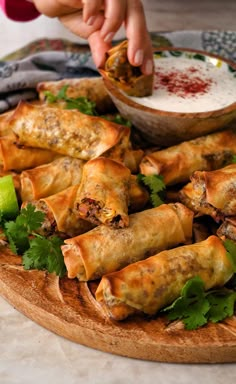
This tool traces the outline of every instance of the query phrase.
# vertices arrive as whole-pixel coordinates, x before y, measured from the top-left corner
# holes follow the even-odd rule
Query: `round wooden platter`
[[[148,318],[144,316],[131,318],[122,322],[115,322],[105,317],[100,307],[94,298],[94,284],[80,283],[75,279],[71,280],[67,278],[60,279],[53,274],[42,271],[25,271],[21,265],[21,258],[12,254],[6,247],[0,249],[0,294],[18,310],[37,323],[55,333],[77,343],[96,349],[114,354],[135,358],[161,362],[188,363],[215,363],[236,362],[236,317],[229,318],[224,322],[216,324],[211,324],[194,331],[186,331],[181,321],[169,323],[165,317]]]

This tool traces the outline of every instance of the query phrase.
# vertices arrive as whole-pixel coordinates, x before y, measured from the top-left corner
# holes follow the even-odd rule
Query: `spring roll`
[[[225,237],[236,242],[236,216],[234,217],[226,217],[220,226],[217,230],[217,236],[222,237],[224,236]]]
[[[123,135],[127,135],[127,127],[114,123],[99,117],[91,116],[82,113],[77,110],[67,110],[56,108],[51,108],[46,105],[40,106],[31,105],[25,102],[21,102],[12,116],[9,121],[10,127],[16,135],[19,143],[23,145],[51,150],[67,156],[88,160],[99,156],[119,143]]]
[[[62,251],[69,278],[73,278],[77,277],[80,281],[85,281],[97,279],[108,273],[118,270],[130,264],[143,259],[160,251],[166,249],[182,244],[190,242],[192,237],[192,228],[193,212],[181,204],[177,203],[168,205],[164,204],[158,207],[129,215],[129,227],[118,229],[111,228],[105,225],[101,225],[84,234],[65,240],[65,245],[62,246]]]
[[[6,172],[11,170],[19,172],[23,170],[32,168],[48,163],[52,161],[58,157],[58,153],[49,150],[37,148],[31,148],[17,145],[14,136],[11,135],[7,136],[0,137],[0,162]]]
[[[30,201],[35,200],[55,194],[70,186],[75,185],[80,183],[82,175],[82,171],[85,161],[80,159],[77,159],[70,157],[63,156],[47,164],[28,170],[22,172],[20,176],[21,186],[21,197],[22,201]]]
[[[236,175],[236,164],[231,164],[216,171],[195,171],[191,177],[191,183],[188,183],[180,192],[180,200],[196,213],[199,215],[210,215],[217,223],[226,216],[236,216],[236,197],[235,193]]]
[[[37,85],[37,92],[38,90],[40,100],[44,101],[46,97],[44,92],[48,91],[52,93],[53,95],[57,95],[63,86],[68,86],[66,93],[67,97],[72,98],[86,97],[90,101],[95,102],[96,106],[96,110],[99,114],[103,114],[114,111],[115,107],[104,85],[102,77],[97,77],[95,78],[91,78],[71,79],[71,78],[55,81],[42,82]]]
[[[193,277],[198,276],[203,280],[205,290],[223,286],[234,275],[234,269],[220,238],[215,236],[211,236],[201,242],[172,249],[163,251],[143,261],[132,264],[121,270],[107,275],[103,277],[96,291],[96,299],[101,303],[107,315],[116,320],[122,320],[133,313],[137,312],[142,312],[149,315],[154,315],[162,308],[167,306],[180,296],[182,288],[187,281]]]
[[[149,201],[150,199],[150,195],[147,189],[140,184],[137,180],[137,179],[136,175],[131,175],[129,189],[129,212],[132,213],[137,212],[143,210]]]
[[[107,52],[107,56],[104,68],[100,68],[100,72],[103,76],[103,77],[108,79],[130,96],[142,97],[151,95],[153,90],[153,82],[154,74],[146,75],[143,74],[140,67],[135,66],[131,65],[128,59],[127,55],[128,45],[128,41],[126,40],[113,47]]]
[[[64,234],[71,237],[84,233],[94,228],[94,225],[89,222],[82,219],[78,219],[77,215],[73,208],[76,195],[78,187],[78,185],[74,185],[48,197],[33,201],[29,202],[25,202],[22,204],[22,208],[26,207],[29,204],[33,204],[37,210],[43,212],[45,215],[45,217],[41,227],[36,232],[42,235],[46,236],[57,233]]]
[[[236,130],[226,130],[221,132],[215,133],[200,137],[196,139],[184,142],[180,144],[148,154],[143,158],[140,164],[141,173],[146,175],[155,174],[159,174],[163,176],[166,185],[176,184],[182,182],[188,182],[191,175],[194,171],[201,170],[213,170],[218,169],[230,163],[234,154],[236,154]]]
[[[97,225],[104,224],[116,228],[122,228],[128,226],[129,222],[128,212],[129,196],[129,186],[131,174],[129,169],[116,161],[103,157],[99,157],[89,161],[83,167],[82,177],[76,198],[75,207],[80,217]]]

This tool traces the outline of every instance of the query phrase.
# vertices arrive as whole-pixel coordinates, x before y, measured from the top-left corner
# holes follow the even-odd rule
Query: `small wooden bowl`
[[[177,59],[184,58],[189,60],[190,66],[197,62],[192,59],[206,62],[208,66],[213,66],[219,70],[219,77],[224,73],[228,72],[235,84],[235,98],[233,102],[223,108],[200,112],[176,112],[169,110],[156,109],[140,104],[119,89],[108,79],[104,76],[104,83],[109,94],[121,115],[130,120],[134,126],[144,134],[146,139],[153,144],[163,146],[168,146],[176,144],[182,141],[189,140],[221,129],[229,125],[236,117],[236,64],[224,59],[219,56],[210,54],[203,51],[180,48],[164,48],[164,47],[154,52],[154,62],[156,67],[159,59],[172,57],[173,61],[173,69]],[[224,97],[224,89],[222,89],[222,101]]]

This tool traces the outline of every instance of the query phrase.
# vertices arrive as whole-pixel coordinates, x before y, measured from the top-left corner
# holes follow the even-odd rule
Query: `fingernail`
[[[92,26],[94,22],[96,17],[95,16],[91,16],[87,21],[87,25],[91,26],[91,24]]]
[[[153,64],[152,60],[149,59],[149,61],[148,59],[145,65],[145,71],[146,75],[150,75],[153,71]]]
[[[105,41],[103,42],[109,43],[107,42],[111,42],[115,34],[116,33],[111,32],[109,33],[105,36],[103,40]]]
[[[137,50],[136,54],[135,52],[134,61],[135,65],[139,66],[140,65],[142,64],[143,60],[144,54],[143,50]]]

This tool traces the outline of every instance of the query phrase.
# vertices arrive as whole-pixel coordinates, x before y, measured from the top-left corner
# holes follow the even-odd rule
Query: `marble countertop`
[[[51,383],[60,384],[119,384],[125,382],[129,384],[147,384],[151,383],[180,384],[214,384],[231,384],[236,378],[236,364],[198,364],[172,364],[142,361],[118,356],[91,349],[71,342],[48,331],[30,320],[17,311],[0,297],[0,384],[47,384]],[[202,29],[207,30],[236,30],[236,0],[228,0],[224,1],[210,0],[193,3],[188,0],[151,0],[145,1],[147,20],[150,31],[165,31]],[[45,37],[50,38],[62,37],[74,41],[81,41],[68,32],[55,20],[51,20],[41,17],[33,22],[22,24],[7,20],[0,14],[1,35],[0,40],[0,57],[6,55],[36,39]],[[123,34],[121,30],[119,37]]]

